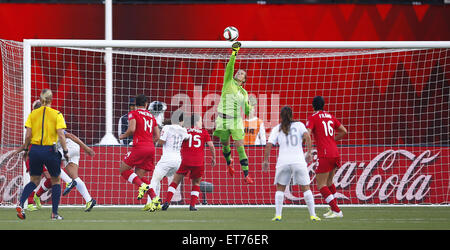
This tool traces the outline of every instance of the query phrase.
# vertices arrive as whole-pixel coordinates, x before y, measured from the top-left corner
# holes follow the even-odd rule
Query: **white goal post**
[[[326,101],[325,109],[334,115],[347,127],[350,134],[339,143],[341,167],[335,175],[338,203],[349,205],[436,204],[448,204],[450,196],[449,191],[450,158],[449,117],[450,41],[240,41],[242,46],[236,59],[235,69],[247,70],[248,79],[244,87],[257,107],[248,122],[246,133],[250,135],[263,124],[266,139],[274,126],[278,124],[281,107],[287,105],[293,108],[295,119],[305,123],[308,116],[313,113],[311,103],[313,96],[322,95]],[[63,112],[68,124],[68,130],[77,135],[96,151],[94,159],[81,152],[80,173],[92,195],[101,205],[139,205],[144,203],[135,200],[136,188],[121,178],[118,171],[119,163],[130,147],[118,141],[118,119],[128,112],[129,98],[142,93],[150,97],[151,101],[162,101],[168,106],[162,116],[166,119],[177,109],[189,114],[197,113],[202,116],[204,128],[208,130],[216,145],[217,165],[214,169],[209,166],[210,153],[206,148],[204,184],[209,188],[203,189],[199,201],[210,205],[272,205],[275,189],[273,185],[277,148],[272,149],[270,173],[261,172],[264,145],[250,141],[245,148],[254,185],[243,184],[237,151],[232,147],[232,156],[235,160],[236,176],[228,176],[220,143],[212,135],[225,67],[231,53],[231,42],[225,41],[62,40],[46,39],[27,39],[20,43],[2,43],[3,73],[3,121],[16,116],[17,121],[2,127],[2,142],[0,154],[4,155],[24,140],[23,124],[31,109],[31,105],[43,87],[54,89],[55,107]],[[285,193],[286,204],[305,204],[299,187],[290,185]],[[189,204],[190,179],[186,178],[174,200],[179,204]],[[318,205],[324,202],[315,184],[316,158],[308,167],[312,181],[312,189]],[[73,191],[61,200],[62,205],[84,204],[81,196]],[[11,182],[15,175],[23,174],[22,167],[8,166],[8,170],[19,168],[14,174],[4,174],[0,163],[0,181]],[[10,68],[22,74],[20,79],[4,76]],[[8,199],[1,198],[0,205],[13,203],[18,197],[7,195]],[[160,189],[163,200],[168,187],[165,180]],[[20,95],[10,94],[11,89]],[[9,160],[6,165],[18,162]],[[158,148],[156,160],[161,155]],[[22,55],[16,55],[21,47]]]

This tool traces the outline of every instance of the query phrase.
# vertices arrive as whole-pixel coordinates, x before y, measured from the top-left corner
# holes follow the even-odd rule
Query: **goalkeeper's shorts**
[[[245,134],[244,129],[216,129],[213,133],[213,135],[219,137],[221,142],[227,142],[231,134],[232,139],[235,141],[243,140],[245,136]]]
[[[213,135],[219,137],[221,142],[226,142],[230,139],[229,138],[231,134],[233,140],[236,141],[243,140],[245,136],[244,127],[242,119],[237,118],[233,119],[229,119],[218,116],[215,121],[216,125],[216,129],[213,133]]]

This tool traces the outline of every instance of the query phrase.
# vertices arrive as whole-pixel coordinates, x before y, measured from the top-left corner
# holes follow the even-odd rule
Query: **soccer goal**
[[[277,154],[277,148],[272,150],[270,172],[262,172],[264,144],[272,128],[279,123],[279,111],[286,105],[292,107],[295,119],[304,123],[313,112],[311,103],[314,96],[321,95],[326,99],[325,108],[345,125],[349,133],[339,144],[342,165],[337,172],[334,180],[339,204],[358,205],[422,204],[449,204],[450,140],[450,42],[299,42],[241,41],[242,45],[236,60],[235,70],[244,69],[248,76],[245,87],[255,108],[248,118],[246,152],[249,159],[249,172],[255,183],[249,185],[244,182],[236,149],[232,147],[236,173],[232,177],[228,175],[219,140],[215,137],[217,167],[210,167],[210,152],[206,149],[205,166],[200,203],[212,205],[273,205],[275,189],[273,183]],[[168,120],[174,111],[181,110],[187,115],[200,114],[205,128],[213,135],[225,68],[231,54],[231,41],[130,41],[76,40],[25,40],[21,42],[1,40],[3,89],[0,161],[0,205],[16,204],[20,188],[27,179],[21,159],[9,157],[12,150],[23,143],[24,131],[24,120],[31,111],[31,105],[43,88],[50,88],[54,94],[52,106],[64,114],[69,132],[76,135],[95,150],[96,155],[91,157],[81,151],[80,174],[92,196],[101,205],[144,205],[145,199],[138,202],[136,187],[122,179],[119,174],[119,163],[131,147],[118,140],[120,118],[129,111],[130,98],[142,93],[149,97],[151,102],[156,101],[166,104],[153,112]],[[190,179],[186,178],[172,200],[178,204],[188,204],[191,190]],[[285,192],[285,204],[305,204],[299,187],[290,185]],[[84,203],[80,194],[74,190],[60,200],[62,205],[80,205]],[[317,204],[324,203],[314,181],[317,162],[316,158],[308,167],[311,175],[313,192]],[[164,200],[167,189],[167,180],[162,180],[161,195]],[[161,148],[158,148],[156,160],[160,160]],[[43,194],[43,203],[48,199],[48,194]]]

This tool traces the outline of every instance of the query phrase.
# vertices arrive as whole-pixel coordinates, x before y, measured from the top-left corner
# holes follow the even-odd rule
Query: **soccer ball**
[[[239,36],[239,34],[238,29],[232,26],[228,26],[224,31],[223,35],[226,40],[231,41],[235,41]]]

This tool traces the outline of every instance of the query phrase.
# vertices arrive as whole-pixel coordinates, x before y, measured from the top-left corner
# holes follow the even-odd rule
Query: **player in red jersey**
[[[313,135],[316,143],[319,164],[316,170],[316,177],[318,188],[322,196],[330,206],[330,211],[323,215],[326,218],[332,218],[343,217],[342,211],[340,209],[334,196],[336,189],[333,183],[333,179],[336,169],[340,167],[340,157],[336,143],[347,134],[347,130],[335,117],[324,110],[325,101],[322,96],[317,96],[313,98],[312,105],[314,109],[315,113],[308,117],[306,127],[309,133]]]
[[[147,109],[148,104],[149,102],[146,96],[141,94],[136,97],[136,109],[128,113],[129,125],[127,131],[119,136],[120,140],[133,136],[133,145],[131,150],[124,157],[120,165],[120,175],[129,182],[139,187],[138,200],[142,199],[146,191],[148,191],[150,181],[145,177],[148,172],[152,173],[154,169],[155,151],[154,141],[158,140],[160,136],[160,131],[155,118]],[[136,170],[133,172],[132,168]]]
[[[204,129],[202,129],[202,121],[200,115],[193,115],[190,120],[193,127],[186,130],[190,136],[189,139],[183,143],[181,151],[182,162],[171,183],[168,188],[168,193],[167,198],[162,207],[162,210],[167,210],[176,189],[184,177],[190,172],[190,177],[192,181],[192,187],[190,203],[190,211],[196,211],[195,206],[199,196],[200,190],[200,184],[204,171],[204,145],[207,144],[212,154],[211,161],[211,165],[213,168],[216,164],[215,157],[216,157],[214,145],[208,132]]]

